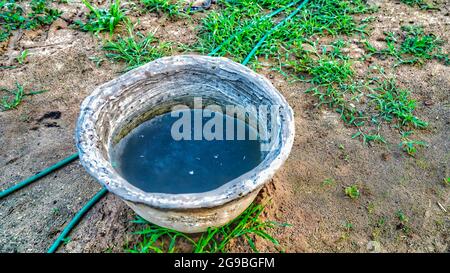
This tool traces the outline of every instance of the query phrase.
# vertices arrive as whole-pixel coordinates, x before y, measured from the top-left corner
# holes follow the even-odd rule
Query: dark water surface
[[[260,142],[256,140],[248,140],[249,131],[257,134],[252,127],[237,119],[214,111],[212,116],[217,115],[223,119],[223,134],[225,139],[226,129],[225,122],[234,122],[235,128],[240,125],[245,128],[246,136],[245,140],[199,140],[174,140],[171,134],[172,125],[180,117],[171,117],[170,113],[164,114],[143,123],[134,129],[117,144],[112,150],[111,156],[114,168],[130,183],[146,192],[173,193],[196,193],[212,190],[249,171],[258,165],[263,160],[263,154],[260,149]],[[191,135],[193,139],[194,133],[194,113],[200,114],[202,110],[180,110],[180,114],[191,114]],[[203,125],[212,118],[202,117]]]

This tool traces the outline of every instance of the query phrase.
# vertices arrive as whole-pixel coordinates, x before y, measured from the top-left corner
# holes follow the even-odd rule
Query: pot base
[[[186,233],[198,233],[206,231],[209,227],[213,228],[223,226],[240,215],[253,201],[255,199],[261,188],[260,188],[239,199],[234,200],[221,206],[208,208],[181,210],[159,209],[148,206],[144,204],[136,203],[124,200],[124,202],[140,216],[151,223],[167,228]]]

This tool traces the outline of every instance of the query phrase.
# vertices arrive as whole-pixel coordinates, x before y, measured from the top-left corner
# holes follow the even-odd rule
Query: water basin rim
[[[277,91],[267,79],[244,66],[222,57],[214,57],[195,55],[179,55],[159,59],[121,75],[117,78],[98,87],[82,103],[76,131],[76,144],[79,151],[81,164],[85,167],[89,174],[110,191],[124,199],[132,202],[145,204],[156,208],[169,209],[188,209],[213,207],[225,204],[241,197],[259,188],[270,179],[286,160],[293,145],[294,133],[294,123],[293,112],[282,95]],[[109,161],[105,159],[99,149],[94,145],[98,138],[95,134],[96,106],[107,103],[105,99],[118,87],[122,88],[159,73],[164,73],[165,70],[173,70],[188,65],[208,65],[222,68],[250,78],[261,86],[275,98],[283,106],[282,113],[284,120],[280,130],[281,146],[278,150],[270,151],[264,160],[255,168],[237,178],[230,181],[220,187],[208,192],[181,194],[147,193],[133,186],[121,177],[110,165]]]

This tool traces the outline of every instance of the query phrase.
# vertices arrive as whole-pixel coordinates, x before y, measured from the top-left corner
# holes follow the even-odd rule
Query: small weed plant
[[[31,91],[27,93],[25,93],[23,85],[16,83],[16,87],[13,89],[4,88],[0,88],[0,92],[7,93],[1,99],[0,104],[2,112],[3,111],[11,110],[17,108],[22,102],[25,97],[28,96],[39,94],[47,91],[43,90],[39,91]]]
[[[183,12],[183,8],[186,2],[178,0],[141,0],[141,2],[144,6],[147,11],[160,14],[164,14],[168,16],[168,17],[172,19],[176,19],[184,17],[188,14],[184,13]]]
[[[76,26],[78,26],[81,30],[89,32],[97,33],[105,31],[109,31],[111,37],[112,36],[117,25],[122,22],[127,21],[127,18],[125,14],[125,10],[121,7],[120,0],[114,0],[110,5],[108,9],[104,9],[93,6],[88,0],[82,0],[83,4],[88,8],[90,12],[87,16],[86,22],[80,21],[81,20],[75,21]]]
[[[359,189],[356,185],[352,185],[347,187],[344,189],[345,194],[352,199],[358,199],[360,197],[360,193]]]
[[[23,29],[27,29],[29,30],[38,28],[45,25],[49,25],[60,16],[62,12],[49,6],[49,0],[31,0],[30,5],[31,11],[27,13],[26,12],[22,2],[14,0],[0,0],[0,42],[8,40],[14,30]]]

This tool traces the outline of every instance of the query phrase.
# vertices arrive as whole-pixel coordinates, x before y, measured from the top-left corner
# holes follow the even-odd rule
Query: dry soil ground
[[[291,227],[277,228],[272,233],[287,252],[365,252],[374,250],[373,241],[378,241],[382,252],[450,252],[450,207],[449,188],[443,185],[442,180],[450,175],[449,163],[450,157],[450,68],[432,60],[421,67],[402,66],[396,70],[397,81],[403,86],[410,89],[418,104],[415,114],[430,123],[428,129],[416,132],[416,136],[430,145],[420,150],[415,157],[408,156],[398,146],[398,136],[389,131],[384,132],[389,144],[366,145],[350,137],[355,131],[345,126],[333,111],[315,107],[316,99],[302,91],[310,86],[306,83],[289,84],[278,72],[263,69],[258,72],[267,76],[294,108],[296,119],[296,135],[293,149],[287,162],[260,195],[273,199],[264,215],[267,219],[290,223]],[[4,189],[75,152],[73,136],[80,103],[95,87],[114,78],[122,72],[124,66],[105,61],[98,68],[89,56],[103,56],[100,40],[91,34],[72,29],[66,24],[86,10],[79,1],[71,1],[67,4],[56,4],[65,13],[50,26],[36,31],[24,31],[3,47],[0,62],[6,64],[22,50],[29,49],[30,55],[25,64],[13,69],[0,70],[0,85],[10,87],[20,81],[26,88],[50,90],[45,93],[29,97],[15,110],[0,112],[0,189]],[[84,170],[78,161],[0,201],[0,252],[44,252],[69,220],[100,187]],[[134,218],[134,213],[114,195],[108,194],[87,215],[71,234],[69,242],[58,250],[64,252],[84,252],[123,251],[124,245],[137,239],[131,233],[137,227],[129,221]],[[397,31],[403,23],[414,22],[443,38],[446,42],[444,49],[450,53],[450,4],[444,2],[440,10],[426,11],[404,5],[396,1],[372,1],[380,6],[371,25],[370,41],[376,44],[384,30]],[[164,41],[191,43],[196,39],[197,14],[192,20],[172,22],[157,14],[147,14],[140,17],[140,30],[144,32],[153,31]],[[361,197],[355,201],[346,197],[342,188],[355,183],[362,189]],[[410,232],[405,233],[396,214],[401,209],[409,219]],[[250,251],[246,245],[238,241],[231,246],[231,251]],[[273,247],[258,239],[257,246],[263,251],[273,251]],[[355,69],[365,69],[369,63],[355,63]],[[392,62],[375,60],[389,70]],[[328,177],[334,180],[332,184],[322,183]],[[56,110],[62,115],[46,115]],[[353,46],[354,55],[362,50]]]

